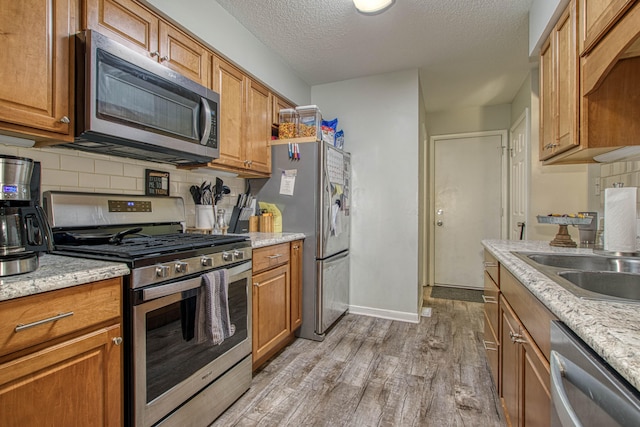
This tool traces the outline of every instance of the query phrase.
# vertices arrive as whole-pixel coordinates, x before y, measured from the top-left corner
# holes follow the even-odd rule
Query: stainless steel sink
[[[640,301],[640,275],[627,273],[596,271],[563,271],[556,274],[584,290],[613,297],[626,299]]]
[[[588,271],[606,271],[621,272],[640,273],[640,259],[634,258],[611,257],[596,255],[579,255],[557,254],[529,254],[527,257],[537,263],[548,266],[569,269]]]
[[[594,254],[560,254],[512,252],[519,258],[539,271],[576,296],[587,299],[604,300],[632,303],[640,303],[640,257],[626,257],[606,256]]]

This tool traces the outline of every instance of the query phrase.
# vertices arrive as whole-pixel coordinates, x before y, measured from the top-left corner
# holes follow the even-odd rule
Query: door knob
[[[436,223],[436,225],[441,227],[442,225],[443,227],[443,222],[442,220],[438,220]]]

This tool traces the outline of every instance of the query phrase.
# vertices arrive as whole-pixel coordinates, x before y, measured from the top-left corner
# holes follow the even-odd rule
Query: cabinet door
[[[132,0],[85,0],[84,7],[85,13],[84,28],[93,29],[108,37],[117,41],[124,45],[145,55],[157,58],[159,54],[158,49],[158,32],[159,20],[153,13]]]
[[[562,16],[554,31],[555,58],[554,97],[555,106],[554,111],[556,148],[554,153],[560,153],[579,144],[578,133],[578,109],[579,97],[577,89],[578,75],[577,65],[578,57],[576,42],[576,5],[574,0]]]
[[[303,241],[298,240],[291,242],[290,267],[291,271],[291,324],[291,331],[293,331],[300,327],[302,322],[302,273],[303,251]]]
[[[501,341],[502,363],[502,374],[500,379],[501,383],[500,389],[506,416],[508,421],[508,425],[517,426],[519,418],[520,404],[519,381],[520,383],[520,349],[514,338],[518,336],[520,329],[515,316],[508,305],[507,306],[501,298],[500,306],[501,318]]]
[[[554,113],[553,109],[554,105],[553,99],[554,95],[553,72],[552,66],[554,49],[551,37],[542,48],[540,58],[540,121],[540,139],[539,156],[540,160],[545,160],[553,155],[553,150],[556,145],[554,126]]]
[[[593,47],[604,33],[615,24],[617,20],[634,2],[634,0],[580,0],[579,11],[580,9],[580,52],[584,54]]]
[[[0,410],[3,427],[13,427],[54,425],[63,426],[121,426],[123,421],[122,402],[122,353],[121,346],[116,344],[116,340],[122,335],[118,324],[61,343],[0,365]]]
[[[258,172],[271,173],[271,150],[270,146],[271,134],[271,94],[267,88],[251,80],[247,95],[247,106],[246,110],[247,114],[246,139],[248,166],[252,171]]]
[[[523,406],[521,418],[524,426],[528,427],[535,426],[547,426],[551,417],[550,370],[549,364],[527,331],[523,329],[522,333],[524,342],[521,344],[522,360],[521,358],[522,368],[522,398]]]
[[[71,139],[72,119],[70,104],[70,36],[75,30],[71,16],[70,1],[38,0],[0,1],[0,83],[0,120],[9,124],[7,128],[12,129],[10,125],[19,125],[55,133],[57,138],[66,135]]]
[[[243,73],[239,70],[220,58],[214,56],[213,66],[214,81],[212,87],[220,96],[220,157],[214,163],[241,168],[245,167],[245,159],[243,148],[244,99],[245,89],[247,82]]]
[[[159,29],[160,36],[159,43],[160,62],[168,67],[190,79],[199,83],[204,86],[208,86],[210,79],[209,74],[211,61],[209,52],[205,47],[201,45],[181,31],[163,22],[160,22]]]
[[[280,110],[285,109],[290,109],[294,108],[294,106],[285,101],[278,97],[272,95],[273,100],[272,117],[272,124],[279,124],[279,114]]]
[[[290,333],[290,286],[289,265],[286,264],[253,276],[253,300],[252,304],[253,342],[253,359],[254,363],[274,349],[287,339]]]

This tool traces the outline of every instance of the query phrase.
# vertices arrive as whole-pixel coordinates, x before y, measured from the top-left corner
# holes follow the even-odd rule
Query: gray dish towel
[[[202,284],[198,291],[195,321],[195,337],[197,343],[203,343],[207,342],[215,345],[219,345],[227,338],[231,337],[235,332],[235,325],[231,324],[229,315],[228,296],[228,272],[225,268],[202,275]]]

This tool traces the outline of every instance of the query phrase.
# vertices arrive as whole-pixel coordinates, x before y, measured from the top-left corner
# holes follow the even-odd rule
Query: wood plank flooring
[[[454,300],[432,299],[427,296],[425,306],[433,308],[431,317],[423,317],[419,324],[401,322],[349,314],[342,318],[322,343],[299,338],[255,375],[251,388],[210,427],[247,426],[500,426],[505,425],[502,409],[491,379],[482,344],[483,327],[482,304]]]

